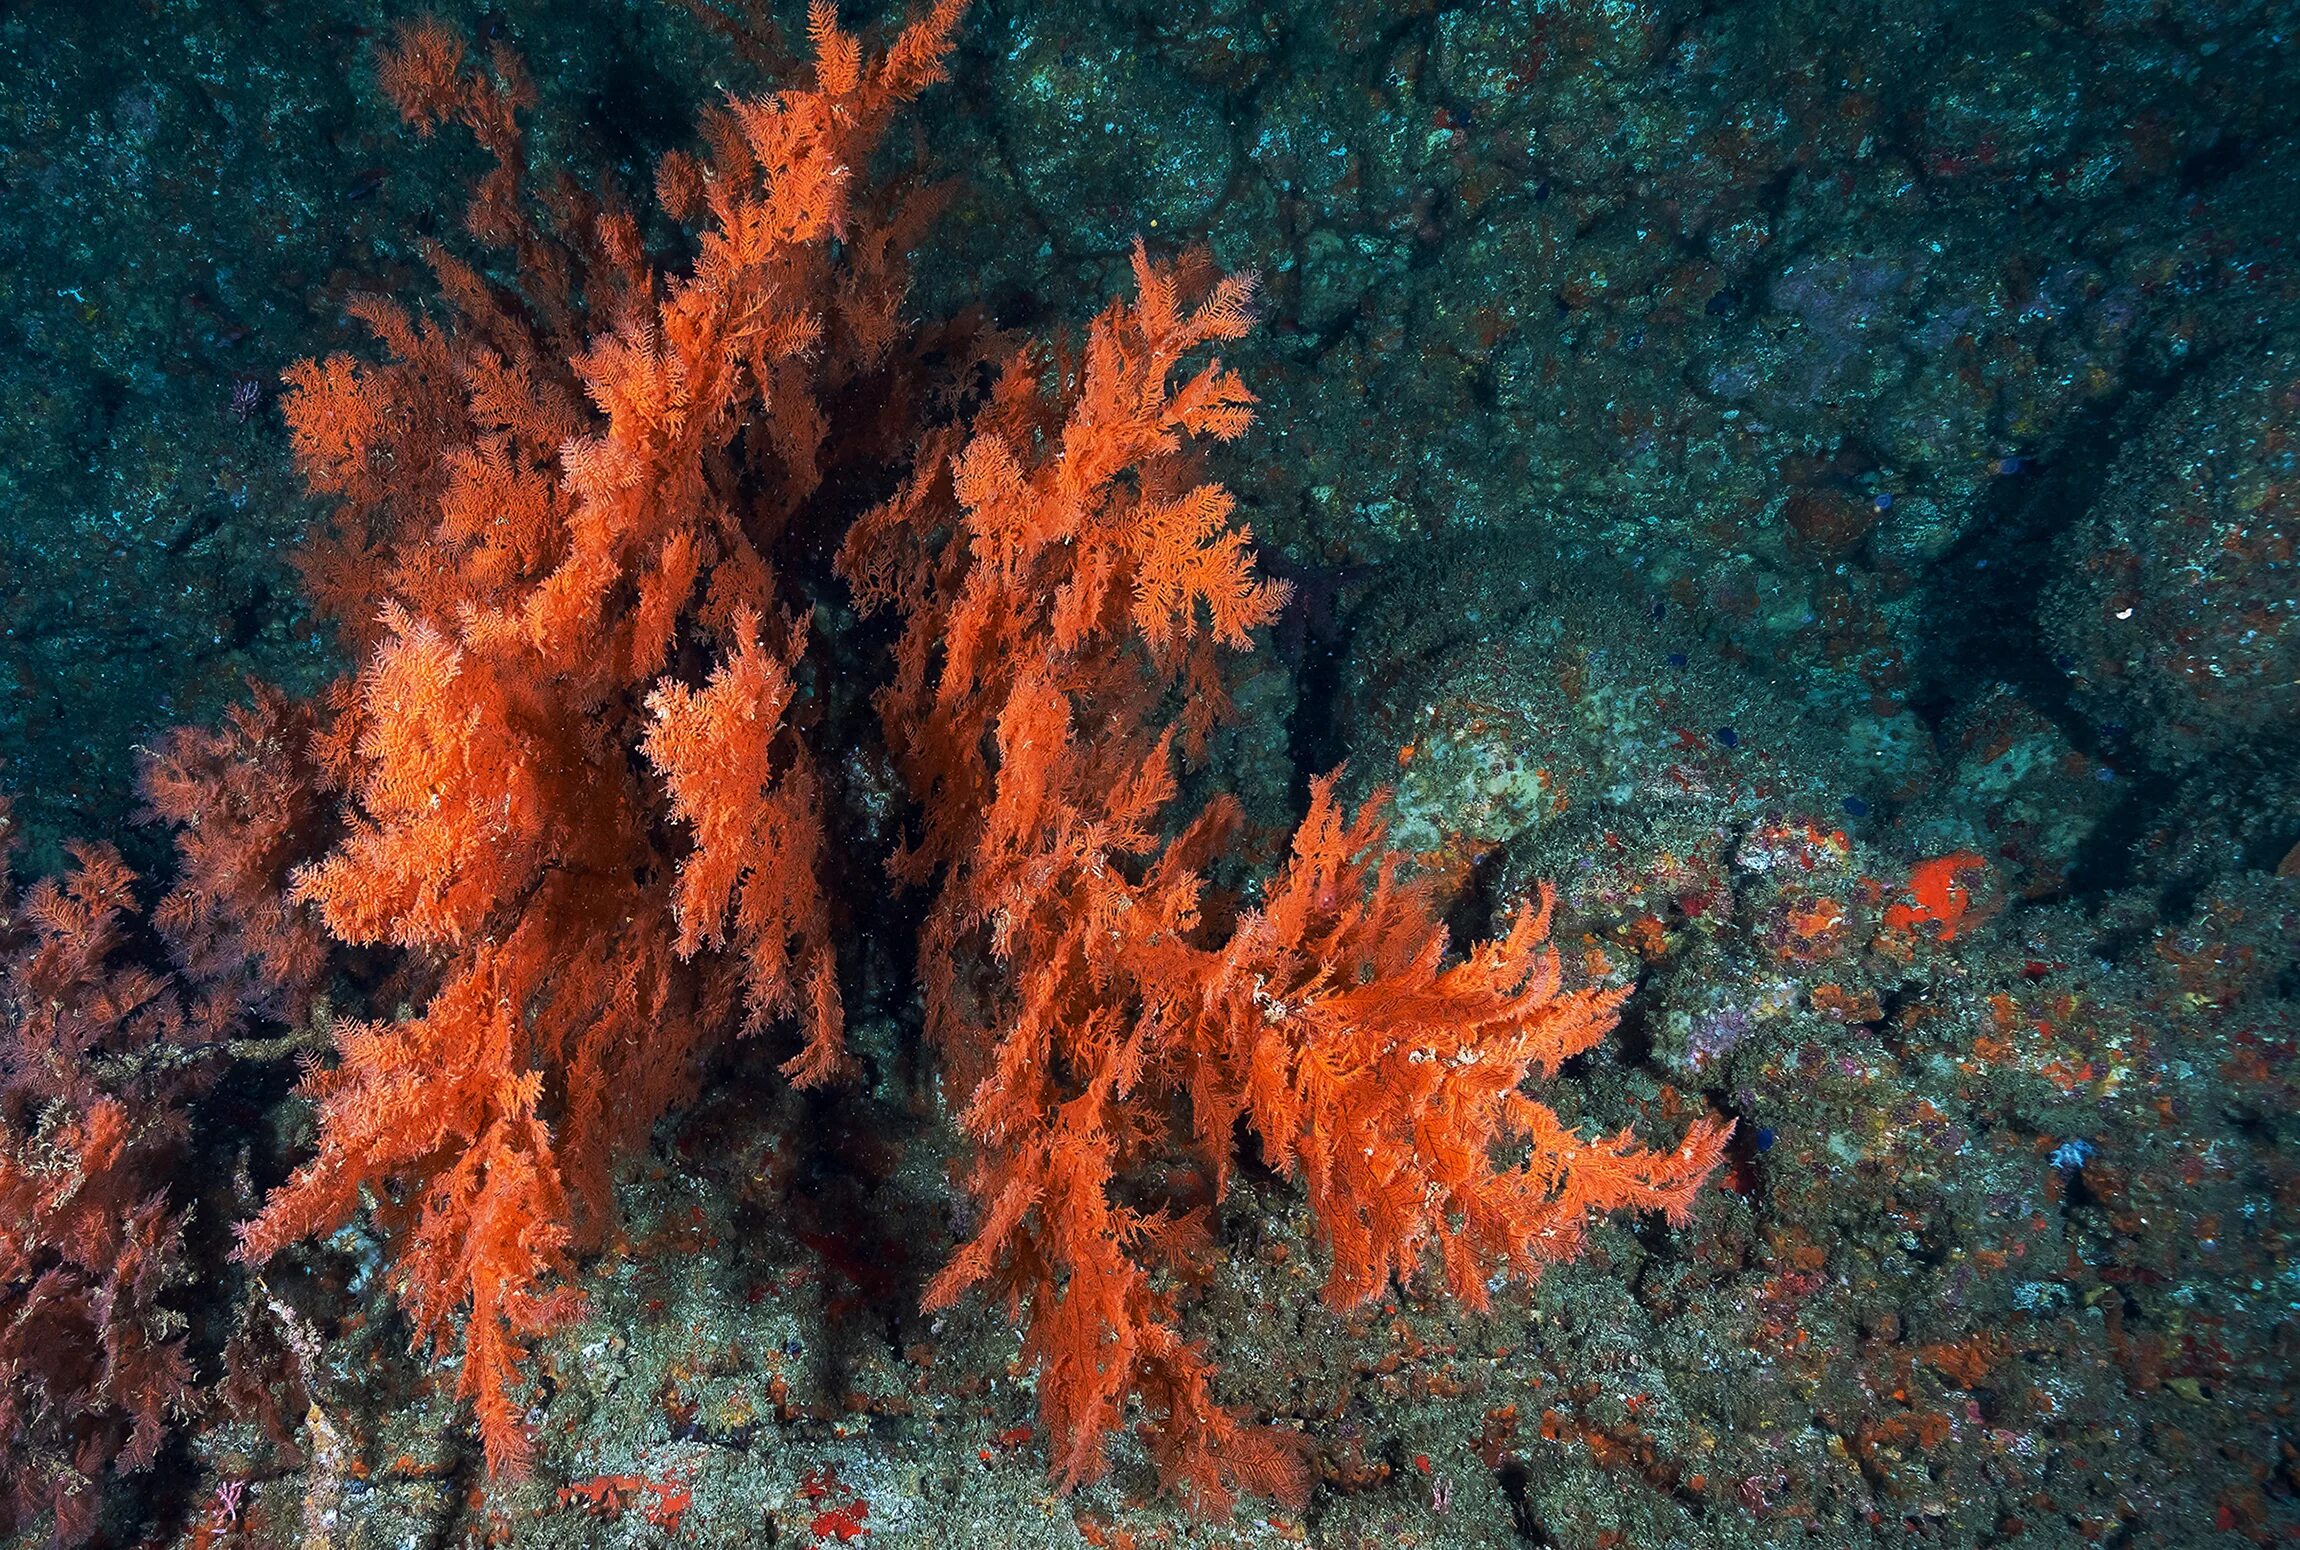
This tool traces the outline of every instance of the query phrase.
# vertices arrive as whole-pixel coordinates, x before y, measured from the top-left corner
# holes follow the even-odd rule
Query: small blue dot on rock
[[[1717,729],[1714,735],[1719,743],[1728,748],[1732,748],[1738,746],[1739,738],[1735,729],[1730,726],[1722,726]]]

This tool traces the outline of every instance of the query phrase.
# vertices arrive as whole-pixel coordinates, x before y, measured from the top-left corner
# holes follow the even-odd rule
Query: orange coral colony
[[[219,750],[181,744],[154,783],[173,814],[219,813],[191,884],[282,995],[307,999],[317,947],[296,925],[401,954],[411,1015],[336,1029],[337,1060],[308,1074],[317,1151],[240,1232],[250,1262],[372,1211],[418,1340],[454,1348],[493,1471],[526,1467],[522,1364],[528,1344],[575,1315],[578,1256],[610,1240],[612,1176],[724,1039],[796,1021],[790,1080],[819,1085],[847,1066],[824,837],[821,723],[804,718],[812,605],[785,573],[785,535],[800,534],[895,637],[876,717],[917,819],[891,870],[926,897],[916,964],[927,1029],[969,1146],[974,1229],[926,1292],[932,1307],[984,1289],[1017,1308],[1059,1479],[1091,1480],[1134,1401],[1165,1479],[1210,1512],[1248,1491],[1299,1502],[1307,1486],[1300,1440],[1225,1410],[1180,1302],[1211,1247],[1210,1208],[1150,1188],[1151,1173],[1184,1157],[1219,1200],[1233,1179],[1241,1130],[1306,1194],[1329,1258],[1326,1300],[1347,1309],[1433,1264],[1457,1299],[1483,1307],[1490,1278],[1571,1255],[1598,1214],[1653,1209],[1682,1222],[1730,1127],[1704,1116],[1670,1150],[1579,1134],[1526,1091],[1612,1026],[1619,994],[1565,988],[1543,898],[1521,904],[1498,939],[1450,953],[1439,886],[1385,847],[1379,795],[1346,815],[1332,775],[1316,781],[1287,857],[1250,905],[1208,881],[1242,847],[1243,809],[1223,795],[1179,815],[1177,770],[1228,712],[1223,672],[1286,602],[1196,451],[1245,432],[1254,399],[1206,350],[1248,330],[1253,288],[1194,253],[1168,265],[1135,247],[1133,299],[1109,304],[1076,353],[974,331],[933,370],[983,372],[983,392],[918,392],[930,369],[899,316],[906,254],[934,205],[933,190],[860,186],[890,114],[940,76],[960,7],[942,0],[871,58],[816,0],[813,83],[711,113],[700,158],[673,154],[655,179],[663,212],[693,230],[692,263],[658,270],[630,214],[598,195],[529,195],[517,116],[533,95],[515,60],[420,22],[385,54],[383,86],[419,131],[461,124],[492,157],[465,224],[517,274],[516,289],[434,248],[446,322],[370,297],[352,304],[384,356],[298,364],[284,404],[306,479],[336,510],[306,574],[360,662],[316,710],[265,699],[239,732],[263,756],[224,791]],[[267,780],[274,811],[317,805],[303,852],[248,810]],[[899,470],[891,495],[857,515],[842,467]]]
[[[448,1345],[463,1324],[462,1391],[475,1401],[491,1468],[518,1471],[529,1456],[516,1392],[524,1343],[576,1310],[570,1252],[604,1241],[612,1166],[686,1090],[698,1055],[722,1034],[799,1010],[807,1028],[793,1078],[820,1082],[840,1066],[840,1010],[815,859],[822,831],[806,749],[779,724],[803,630],[787,613],[767,550],[819,481],[820,402],[884,357],[898,277],[885,250],[860,243],[834,264],[829,238],[850,221],[850,182],[894,108],[936,79],[958,9],[947,2],[913,24],[871,68],[818,4],[816,85],[730,106],[707,126],[708,164],[676,158],[661,173],[665,206],[702,221],[692,270],[667,278],[647,268],[631,217],[569,195],[548,227],[523,208],[516,112],[530,95],[515,60],[499,52],[483,68],[437,23],[409,26],[384,61],[384,87],[417,127],[463,123],[497,159],[468,214],[473,236],[514,252],[522,290],[513,298],[443,251],[431,258],[457,322],[439,327],[372,297],[354,304],[389,352],[383,365],[339,357],[294,368],[285,408],[311,487],[340,501],[334,529],[308,564],[314,591],[366,653],[366,664],[329,696],[334,719],[318,742],[326,784],[347,794],[342,840],[296,875],[295,890],[340,942],[406,948],[431,981],[420,1016],[343,1028],[338,1063],[306,1084],[321,1113],[319,1151],[241,1232],[248,1260],[346,1221],[369,1195],[395,1254],[395,1281],[420,1337]],[[700,693],[665,676],[675,640],[715,643],[726,662]],[[746,446],[767,477],[738,480],[731,453],[751,425],[768,433]]]

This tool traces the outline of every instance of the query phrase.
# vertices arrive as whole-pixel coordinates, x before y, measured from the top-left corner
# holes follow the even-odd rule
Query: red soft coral
[[[807,752],[783,726],[804,618],[772,560],[778,538],[841,458],[867,464],[892,455],[861,432],[833,446],[820,407],[845,395],[904,397],[880,366],[902,274],[899,255],[866,241],[852,262],[831,244],[857,209],[851,185],[893,108],[937,77],[958,8],[944,0],[872,61],[818,8],[818,86],[730,103],[707,124],[708,166],[673,157],[658,180],[673,215],[698,221],[692,265],[666,275],[645,259],[633,220],[604,202],[561,192],[544,221],[525,207],[517,113],[530,95],[514,60],[498,51],[483,68],[437,23],[405,28],[381,71],[386,90],[419,129],[462,123],[495,158],[466,224],[481,241],[510,249],[516,295],[440,251],[431,258],[455,321],[420,323],[380,300],[355,308],[387,348],[381,365],[338,358],[293,368],[284,407],[307,479],[339,505],[308,575],[365,660],[310,743],[324,782],[345,794],[338,842],[295,874],[294,893],[339,941],[405,949],[418,981],[416,1016],[340,1030],[340,1063],[307,1082],[321,1114],[318,1152],[243,1229],[241,1255],[254,1260],[344,1221],[372,1197],[394,1253],[393,1281],[421,1339],[446,1346],[463,1318],[463,1392],[475,1401],[491,1469],[516,1471],[528,1458],[515,1381],[524,1343],[572,1313],[571,1253],[601,1241],[611,1216],[610,1169],[686,1089],[700,1057],[721,1035],[803,1010],[806,1043],[788,1070],[816,1082],[840,1068],[840,1006],[819,876],[822,818]],[[865,197],[872,217],[904,230],[906,209]],[[713,653],[724,663],[699,690],[692,681]]]
[[[185,1131],[177,1101],[191,1081],[190,1025],[173,982],[134,963],[125,948],[135,877],[108,847],[75,847],[76,870],[12,901],[0,876],[0,1534],[45,1511],[54,1543],[77,1543],[93,1534],[103,1476],[140,1470],[154,1462],[170,1419],[190,1408],[192,1371],[183,1340],[184,1320],[162,1299],[184,1276],[181,1213],[164,1195]]]
[[[199,1013],[204,1027],[218,1033],[251,1014],[291,1023],[303,1021],[327,968],[327,937],[309,909],[290,897],[291,874],[325,848],[329,833],[326,805],[312,757],[312,711],[268,686],[257,685],[250,705],[235,707],[220,731],[175,728],[146,756],[140,777],[148,818],[174,826],[177,866],[176,882],[153,916],[185,977],[206,990]]]
[[[1242,434],[1254,402],[1236,375],[1196,353],[1247,331],[1252,288],[1195,253],[1169,268],[1135,249],[1136,296],[1097,317],[1081,351],[1014,349],[977,404],[967,331],[952,331],[941,380],[896,343],[903,251],[934,196],[855,187],[890,111],[939,76],[958,6],[942,0],[873,62],[817,0],[814,83],[711,113],[702,157],[666,157],[655,184],[666,214],[694,225],[692,263],[667,274],[647,262],[634,220],[603,201],[561,195],[546,223],[521,205],[523,76],[505,55],[480,65],[437,26],[408,29],[384,67],[385,86],[417,125],[464,124],[495,158],[466,224],[510,253],[517,293],[440,252],[431,255],[452,323],[359,303],[388,360],[298,366],[284,405],[308,479],[339,506],[308,573],[362,661],[307,740],[320,782],[344,796],[334,845],[296,874],[294,893],[339,940],[401,948],[419,985],[415,1015],[341,1030],[341,1063],[308,1079],[321,1118],[317,1154],[244,1230],[251,1259],[375,1206],[418,1337],[444,1345],[463,1316],[464,1374],[494,1469],[526,1461],[516,1388],[525,1343],[571,1314],[574,1253],[604,1237],[611,1166],[674,1101],[714,1040],[797,1012],[807,1026],[790,1074],[819,1082],[843,1066],[815,735],[832,712],[807,690],[808,591],[786,575],[846,528],[837,566],[862,611],[892,611],[900,630],[878,720],[920,818],[897,874],[936,887],[918,946],[928,1032],[961,1104],[979,1225],[928,1290],[933,1306],[985,1285],[1019,1307],[1060,1478],[1087,1480],[1137,1397],[1164,1475],[1210,1510],[1246,1490],[1302,1498],[1300,1442],[1222,1408],[1206,1354],[1183,1335],[1180,1294],[1205,1266],[1210,1202],[1231,1180],[1240,1122],[1306,1189],[1333,1259],[1327,1296],[1348,1307],[1432,1261],[1473,1305],[1491,1277],[1571,1252],[1596,1212],[1655,1207],[1677,1220],[1720,1154],[1725,1127],[1703,1120],[1670,1152],[1578,1136],[1520,1087],[1603,1035],[1616,1002],[1563,987],[1543,904],[1521,908],[1503,937],[1450,958],[1435,890],[1384,849],[1377,801],[1346,823],[1325,780],[1258,909],[1210,893],[1207,872],[1237,847],[1241,810],[1224,797],[1177,824],[1176,751],[1199,757],[1225,708],[1223,667],[1285,603],[1192,448]],[[893,495],[849,524],[851,497],[902,467]],[[920,430],[929,383],[950,422]]]
[[[653,723],[641,748],[669,785],[674,816],[695,831],[694,848],[681,867],[675,904],[680,954],[732,944],[742,953],[748,1028],[754,1032],[806,1002],[806,1045],[783,1069],[801,1085],[826,1081],[842,1068],[841,1013],[826,908],[813,880],[819,875],[822,822],[814,779],[807,763],[775,750],[780,723],[793,691],[791,671],[806,643],[803,628],[795,627],[783,655],[770,654],[757,640],[757,619],[744,612],[734,622],[735,649],[700,692],[672,682],[648,697]]]
[[[1206,1220],[1148,1185],[1163,1162],[1190,1155],[1220,1198],[1243,1118],[1273,1164],[1301,1176],[1332,1254],[1328,1299],[1351,1307],[1435,1255],[1456,1295],[1482,1307],[1489,1276],[1571,1253],[1592,1213],[1656,1207],[1677,1221],[1719,1159],[1727,1126],[1704,1120],[1671,1153],[1648,1152],[1627,1135],[1584,1142],[1519,1086],[1598,1040],[1618,998],[1563,990],[1543,906],[1522,908],[1506,936],[1449,961],[1436,891],[1382,849],[1377,800],[1347,826],[1324,779],[1261,909],[1216,922],[1202,917],[1203,867],[1233,844],[1240,815],[1222,799],[1175,833],[1169,696],[1188,690],[1179,732],[1195,746],[1222,709],[1217,648],[1243,649],[1283,603],[1284,588],[1256,579],[1228,494],[1194,476],[1186,440],[1241,433],[1252,398],[1217,361],[1175,380],[1191,350],[1245,330],[1248,288],[1213,276],[1201,255],[1164,270],[1136,248],[1137,303],[1115,304],[1093,323],[1081,365],[1049,374],[1033,352],[1016,355],[967,432],[930,438],[912,481],[852,529],[840,562],[862,605],[903,615],[895,681],[879,697],[884,731],[923,807],[924,833],[902,874],[942,877],[920,949],[930,1029],[958,1082],[982,1222],[927,1294],[935,1307],[982,1283],[1027,1312],[1025,1342],[1061,1478],[1091,1479],[1131,1396],[1146,1402],[1161,1471],[1203,1506],[1220,1509],[1241,1489],[1299,1500],[1306,1482],[1290,1439],[1244,1423],[1212,1400],[1210,1364],[1181,1334],[1174,1288],[1191,1277]]]

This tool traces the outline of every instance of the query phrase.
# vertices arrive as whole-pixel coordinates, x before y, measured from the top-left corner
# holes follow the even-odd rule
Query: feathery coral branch
[[[815,86],[732,103],[704,125],[709,164],[671,157],[656,180],[672,216],[698,222],[692,266],[666,275],[645,260],[633,221],[605,200],[562,194],[540,219],[525,196],[519,114],[533,94],[515,59],[499,49],[482,66],[437,22],[405,27],[382,61],[383,88],[420,132],[459,123],[494,157],[466,218],[476,238],[511,251],[516,293],[439,250],[430,257],[454,321],[436,325],[374,300],[355,308],[386,349],[380,364],[336,357],[291,368],[285,409],[309,483],[339,507],[306,572],[365,660],[308,741],[323,780],[344,794],[335,843],[294,872],[294,894],[338,941],[403,948],[422,1011],[397,1022],[342,1025],[336,1064],[306,1081],[321,1114],[318,1152],[243,1229],[239,1254],[254,1261],[346,1220],[371,1196],[417,1338],[445,1347],[462,1325],[462,1393],[473,1401],[492,1470],[519,1470],[530,1454],[516,1392],[525,1343],[573,1314],[573,1255],[599,1242],[611,1213],[609,1170],[681,1094],[713,1041],[797,1013],[806,1029],[791,1075],[820,1082],[842,1069],[841,1009],[819,871],[823,820],[809,754],[782,726],[805,636],[769,558],[776,537],[821,485],[828,457],[886,458],[865,435],[833,448],[818,405],[881,359],[902,281],[901,256],[880,240],[846,264],[828,240],[849,228],[855,181],[892,108],[936,78],[959,8],[944,0],[873,61],[817,6]],[[913,217],[871,194],[866,207],[896,231]],[[698,689],[687,674],[713,653],[722,663]]]
[[[66,878],[42,880],[19,900],[0,874],[0,1532],[10,1533],[46,1512],[51,1543],[78,1544],[96,1532],[100,1477],[148,1468],[159,1452],[168,1422],[193,1408],[192,1367],[183,1339],[184,1319],[162,1300],[185,1276],[182,1214],[165,1197],[185,1129],[180,1103],[196,1079],[195,1069],[169,1057],[210,1029],[186,1016],[179,988],[166,977],[135,965],[124,952],[134,875],[108,847],[80,846]]]
[[[1183,1151],[1222,1197],[1242,1119],[1273,1163],[1302,1179],[1331,1257],[1327,1298],[1348,1308],[1434,1259],[1457,1297],[1483,1307],[1488,1277],[1570,1254],[1590,1216],[1617,1209],[1662,1209],[1676,1219],[1720,1157],[1726,1126],[1704,1120],[1670,1153],[1649,1152],[1628,1135],[1584,1143],[1520,1087],[1603,1037],[1619,997],[1563,990],[1543,902],[1521,909],[1506,936],[1449,959],[1436,891],[1383,849],[1378,798],[1346,824],[1325,777],[1263,906],[1217,928],[1201,916],[1202,866],[1237,830],[1236,805],[1217,800],[1177,834],[1168,825],[1175,729],[1159,724],[1170,691],[1219,687],[1215,649],[1244,650],[1284,602],[1284,587],[1257,578],[1228,493],[1193,476],[1187,442],[1241,434],[1253,400],[1216,362],[1174,383],[1192,350],[1244,331],[1251,289],[1194,257],[1164,269],[1136,247],[1137,301],[1114,304],[1092,324],[1080,373],[1048,391],[1033,352],[1018,352],[964,434],[928,439],[911,480],[850,530],[840,564],[861,606],[902,615],[895,678],[878,698],[883,729],[923,810],[923,837],[899,875],[941,877],[920,950],[929,1026],[960,1092],[981,1224],[927,1291],[933,1308],[984,1285],[1020,1307],[1058,1477],[1072,1485],[1101,1472],[1103,1442],[1138,1396],[1153,1414],[1152,1446],[1167,1479],[1209,1511],[1250,1490],[1299,1502],[1307,1484],[1296,1439],[1247,1423],[1214,1400],[1210,1364],[1182,1334],[1176,1289],[1190,1280],[1206,1223],[1146,1186],[1153,1167]],[[1179,730],[1199,743],[1220,702],[1209,693]]]

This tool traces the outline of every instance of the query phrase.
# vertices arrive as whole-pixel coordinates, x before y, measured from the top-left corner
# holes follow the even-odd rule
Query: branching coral
[[[1437,889],[1384,850],[1378,798],[1345,823],[1329,777],[1256,906],[1211,888],[1208,870],[1238,850],[1243,813],[1228,797],[1178,819],[1176,767],[1227,713],[1223,670],[1285,602],[1194,449],[1243,434],[1254,402],[1236,375],[1198,353],[1248,330],[1252,287],[1194,253],[1169,268],[1136,247],[1134,299],[1109,305],[1074,356],[1058,345],[1009,347],[978,403],[967,399],[986,336],[944,353],[939,384],[898,321],[904,262],[934,191],[854,187],[891,112],[939,76],[958,6],[942,0],[872,60],[816,0],[813,85],[728,104],[704,122],[705,156],[666,158],[655,196],[694,235],[691,263],[660,267],[613,203],[565,189],[529,200],[517,116],[532,94],[507,54],[480,63],[436,24],[410,26],[383,60],[384,89],[419,130],[461,123],[493,157],[465,225],[509,257],[515,291],[435,250],[446,323],[370,298],[353,304],[386,355],[297,365],[284,406],[309,483],[337,507],[307,575],[362,663],[304,723],[266,701],[236,732],[269,759],[226,801],[207,745],[181,740],[154,766],[153,805],[196,828],[184,898],[228,903],[228,948],[186,938],[185,953],[265,964],[288,999],[307,966],[300,923],[404,955],[417,1013],[338,1029],[338,1063],[310,1074],[317,1152],[241,1231],[251,1261],[372,1208],[419,1340],[455,1345],[493,1470],[526,1465],[519,1372],[526,1344],[573,1314],[576,1255],[606,1240],[612,1166],[682,1094],[717,1041],[794,1017],[802,1043],[784,1071],[817,1084],[845,1067],[826,875],[819,717],[804,719],[811,607],[783,561],[833,547],[856,604],[897,626],[878,722],[919,815],[895,872],[933,890],[917,952],[924,1012],[971,1140],[978,1227],[927,1291],[933,1307],[985,1286],[1021,1310],[1060,1478],[1090,1480],[1136,1399],[1164,1476],[1209,1511],[1244,1491],[1302,1497],[1301,1440],[1227,1411],[1182,1318],[1244,1130],[1306,1189],[1332,1258],[1328,1300],[1349,1308],[1434,1261],[1458,1297],[1482,1305],[1489,1277],[1571,1253],[1596,1212],[1655,1207],[1678,1219],[1720,1154],[1725,1126],[1702,1120],[1673,1152],[1578,1136],[1520,1087],[1602,1036],[1615,1000],[1563,988],[1543,905],[1522,908],[1501,939],[1449,957]],[[252,821],[246,797],[340,796],[316,845]],[[280,912],[266,913],[264,880],[303,854]],[[873,470],[902,471],[886,501],[854,515]]]
[[[778,659],[756,646],[762,620],[784,616],[771,550],[820,481],[827,433],[818,406],[878,366],[901,285],[899,255],[872,241],[831,253],[850,216],[849,182],[895,107],[937,78],[957,9],[946,2],[908,28],[873,62],[816,7],[817,84],[730,106],[707,124],[708,162],[675,157],[659,178],[665,206],[700,223],[692,268],[668,278],[649,266],[627,215],[563,191],[548,225],[525,212],[516,112],[528,95],[514,62],[499,53],[484,71],[435,23],[406,28],[382,69],[387,92],[418,127],[462,122],[496,158],[466,221],[474,236],[512,251],[522,290],[512,297],[442,252],[432,261],[456,320],[436,326],[374,299],[356,305],[391,357],[381,366],[339,358],[294,368],[285,407],[312,488],[340,501],[335,527],[310,566],[314,589],[368,655],[317,743],[325,780],[349,794],[341,843],[296,875],[295,890],[339,941],[406,948],[432,981],[419,1016],[344,1029],[339,1064],[308,1083],[320,1110],[319,1152],[242,1231],[249,1260],[348,1219],[368,1194],[395,1248],[395,1282],[422,1338],[447,1346],[465,1313],[463,1391],[475,1400],[491,1467],[516,1471],[528,1457],[514,1382],[523,1342],[572,1312],[569,1251],[600,1242],[610,1212],[609,1169],[678,1097],[739,998],[752,1028],[797,1005],[808,1025],[792,1074],[816,1082],[838,1069],[840,1011],[815,860],[821,824],[804,748],[780,725],[801,628]],[[698,694],[668,671],[715,640],[730,664]],[[878,210],[884,231],[905,229],[900,210]]]
[[[1519,1086],[1593,1044],[1611,1023],[1616,997],[1562,992],[1544,906],[1522,909],[1507,935],[1449,963],[1435,890],[1382,850],[1377,800],[1346,825],[1325,779],[1259,909],[1210,908],[1203,869],[1235,843],[1239,809],[1219,798],[1179,830],[1169,821],[1176,736],[1195,746],[1221,711],[1219,651],[1243,649],[1283,602],[1283,588],[1256,579],[1228,494],[1196,477],[1188,442],[1241,434],[1252,398],[1216,361],[1176,379],[1192,350],[1244,332],[1250,291],[1194,256],[1168,271],[1136,248],[1136,303],[1115,303],[1093,323],[1081,363],[1017,352],[966,432],[931,439],[910,484],[851,530],[841,564],[862,603],[904,616],[895,678],[879,699],[885,734],[923,808],[923,837],[899,870],[939,881],[920,951],[930,1030],[957,1082],[981,1225],[928,1291],[934,1307],[985,1284],[1027,1313],[1025,1342],[1062,1479],[1092,1479],[1134,1396],[1156,1417],[1149,1438],[1163,1473],[1205,1509],[1220,1510],[1242,1489],[1298,1500],[1307,1485],[1292,1438],[1244,1423],[1214,1401],[1210,1363],[1182,1334],[1174,1289],[1193,1278],[1209,1238],[1206,1213],[1152,1187],[1160,1164],[1186,1158],[1220,1200],[1243,1119],[1270,1163],[1303,1179],[1333,1259],[1326,1295],[1338,1308],[1361,1304],[1435,1250],[1456,1296],[1482,1307],[1489,1274],[1571,1254],[1593,1212],[1658,1207],[1677,1220],[1720,1157],[1727,1126],[1703,1120],[1672,1153],[1648,1152],[1627,1134],[1586,1143]]]
[[[218,731],[175,730],[148,756],[142,778],[150,815],[175,825],[175,886],[145,927],[135,895],[136,876],[108,845],[72,846],[73,868],[18,895],[0,874],[0,1533],[45,1512],[52,1542],[76,1543],[96,1533],[103,1477],[146,1469],[158,1455],[170,1421],[196,1409],[184,1322],[169,1293],[192,1275],[182,1238],[187,1206],[173,1182],[188,1140],[188,1109],[215,1076],[230,1042],[253,1016],[294,1021],[304,1016],[326,968],[326,943],[314,920],[287,896],[288,872],[327,828],[308,760],[311,715],[279,694],[262,689]],[[179,972],[158,968],[162,942]]]
[[[182,1213],[165,1198],[166,1179],[184,1138],[179,1100],[190,1083],[191,1024],[173,981],[134,964],[125,948],[135,877],[108,847],[76,847],[74,872],[41,882],[17,900],[0,893],[0,1410],[0,1532],[11,1532],[45,1511],[54,1543],[78,1543],[94,1533],[102,1477],[147,1468],[159,1453],[169,1419],[190,1408],[192,1371],[183,1340],[183,1319],[162,1299],[183,1276]]]
[[[203,1027],[217,1037],[249,1015],[296,1024],[305,1017],[326,973],[327,937],[310,911],[290,897],[294,870],[323,851],[330,836],[328,808],[312,758],[312,710],[265,685],[256,685],[251,703],[233,708],[221,729],[175,728],[145,758],[140,780],[148,818],[173,828],[177,863],[174,884],[153,917],[184,977],[205,991],[197,1010]]]

